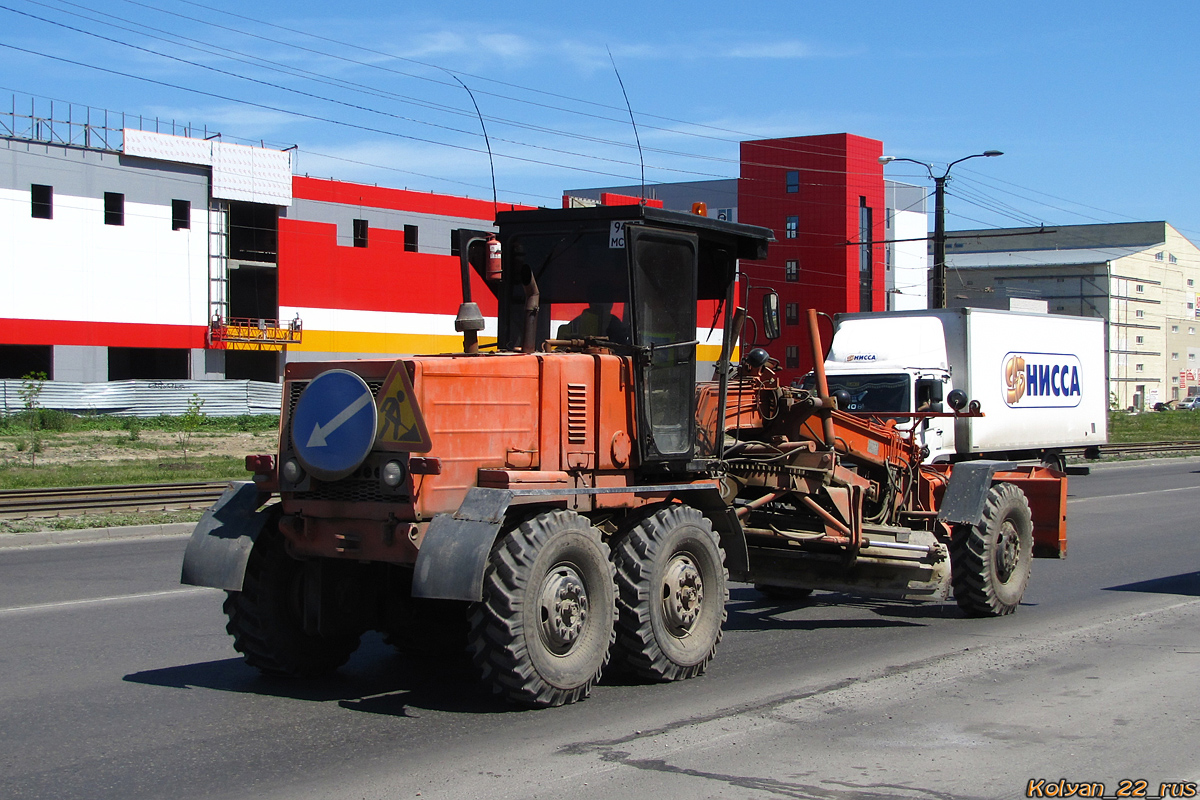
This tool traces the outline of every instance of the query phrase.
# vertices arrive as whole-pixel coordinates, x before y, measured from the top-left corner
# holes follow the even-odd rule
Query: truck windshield
[[[850,405],[843,410],[862,413],[899,412],[910,412],[910,377],[906,374],[865,374],[845,375],[827,374],[828,387],[831,394],[840,389],[846,391],[850,397]],[[811,373],[804,378],[802,387],[811,391],[815,385],[815,378]]]

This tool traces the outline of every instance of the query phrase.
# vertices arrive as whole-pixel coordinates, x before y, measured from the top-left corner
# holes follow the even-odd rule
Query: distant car
[[[1155,403],[1152,410],[1160,412],[1173,410],[1176,406],[1177,401],[1171,400],[1173,401],[1159,402]]]
[[[1200,410],[1200,394],[1182,399],[1177,403],[1176,408],[1182,410]]]

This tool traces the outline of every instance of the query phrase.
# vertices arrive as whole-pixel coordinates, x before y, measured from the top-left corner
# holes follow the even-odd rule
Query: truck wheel
[[[991,487],[986,498],[982,519],[977,525],[960,525],[955,527],[951,544],[952,585],[956,602],[969,617],[998,616],[1012,613],[1019,604],[1030,577],[1032,554],[1032,516],[1026,496],[1015,484],[1000,483]]]
[[[615,655],[621,665],[642,677],[662,681],[683,680],[703,673],[721,637],[728,597],[724,556],[710,522],[695,508],[674,504],[646,516],[621,537],[614,550],[618,591],[618,617]]]
[[[304,572],[302,563],[287,554],[282,535],[269,523],[256,541],[249,557],[242,590],[228,592],[223,608],[228,617],[227,632],[234,637],[234,648],[243,655],[246,663],[269,675],[287,677],[314,677],[331,673],[346,662],[359,645],[360,636],[356,634],[317,636],[306,634],[303,629],[302,614]]]
[[[608,662],[616,614],[613,569],[599,531],[585,518],[571,511],[554,509],[531,518],[503,536],[494,548],[484,577],[483,600],[473,605],[470,616],[470,648],[475,666],[493,691],[515,702],[533,706],[558,706],[586,698]]]

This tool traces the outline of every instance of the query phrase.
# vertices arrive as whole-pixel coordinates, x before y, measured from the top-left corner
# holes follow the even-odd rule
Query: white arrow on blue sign
[[[308,472],[318,479],[330,481],[345,477],[358,468],[373,446],[377,427],[377,414],[373,394],[361,377],[347,370],[330,370],[319,375],[303,391],[292,414],[291,421],[292,438],[298,459]]]

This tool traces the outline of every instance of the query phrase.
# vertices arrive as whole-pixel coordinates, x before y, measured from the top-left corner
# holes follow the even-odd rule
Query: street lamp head
[[[988,157],[992,157],[1001,156],[1004,154],[1002,151],[994,150],[987,150],[982,153],[983,156]]]
[[[889,156],[880,156],[877,161],[882,165],[886,165],[890,163],[895,160],[895,157]]]

